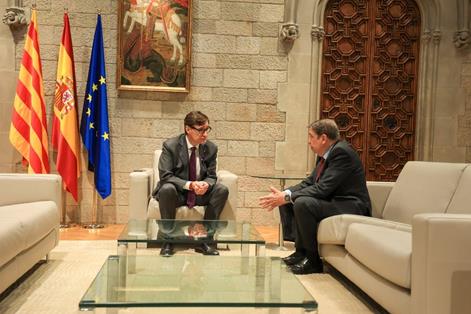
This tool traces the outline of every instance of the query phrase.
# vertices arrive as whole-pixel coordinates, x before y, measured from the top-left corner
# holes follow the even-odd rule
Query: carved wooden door
[[[320,117],[334,119],[339,126],[343,138],[350,142],[360,155],[363,162],[368,180],[392,181],[396,179],[404,164],[414,156],[415,119],[417,96],[417,78],[420,38],[420,12],[414,0],[332,0],[327,4],[324,20],[325,35],[323,45]]]

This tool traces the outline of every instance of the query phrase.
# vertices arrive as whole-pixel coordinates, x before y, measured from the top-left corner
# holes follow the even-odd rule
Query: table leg
[[[279,232],[278,244],[270,244],[272,245],[267,248],[274,250],[281,251],[287,251],[288,249],[284,247],[284,239],[283,234],[281,221],[278,226],[278,234]]]
[[[266,255],[265,246],[265,244],[256,244],[255,250],[255,254],[258,258],[258,256],[262,256],[262,257]]]
[[[248,240],[250,237],[250,229],[251,225],[248,223],[244,222],[243,224],[242,222],[242,240]],[[249,255],[249,245],[246,243],[241,243],[241,256],[244,257],[248,257]]]
[[[117,275],[117,282],[115,283],[116,287],[125,287],[126,285],[126,280],[128,265],[128,254],[127,256],[128,243],[118,242],[118,254],[117,258],[118,260],[116,273]],[[114,273],[110,273],[108,274],[112,274]]]
[[[128,269],[127,270],[129,274],[135,274],[136,272],[136,253],[137,243],[128,243],[127,256],[127,265]]]

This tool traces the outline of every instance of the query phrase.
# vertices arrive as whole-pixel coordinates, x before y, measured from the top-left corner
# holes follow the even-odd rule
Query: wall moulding
[[[470,23],[470,15],[469,0],[456,0],[457,8],[457,30],[454,35],[453,42],[457,48],[463,48],[468,46],[471,40]]]
[[[296,23],[297,5],[298,0],[286,0],[285,3],[284,22],[281,27],[280,34],[280,39],[286,42],[292,42],[299,37],[299,25]]]

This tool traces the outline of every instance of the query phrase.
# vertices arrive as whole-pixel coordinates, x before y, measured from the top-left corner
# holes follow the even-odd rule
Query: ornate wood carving
[[[420,14],[417,6],[413,0],[331,0],[326,8],[324,22],[325,34],[323,46],[321,117],[335,119],[341,130],[342,135],[359,153],[364,164],[368,180],[379,180],[384,181],[395,180],[406,161],[413,159],[415,118],[417,95],[417,77],[419,50],[420,24]]]

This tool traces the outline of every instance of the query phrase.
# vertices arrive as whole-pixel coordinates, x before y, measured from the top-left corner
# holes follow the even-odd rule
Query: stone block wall
[[[103,26],[108,90],[108,105],[111,133],[112,195],[103,201],[98,200],[99,219],[106,223],[122,223],[127,221],[129,173],[135,169],[151,166],[154,149],[161,147],[163,141],[182,132],[184,115],[191,110],[201,110],[210,116],[213,131],[209,137],[219,145],[219,168],[229,170],[239,175],[239,206],[236,218],[251,221],[257,224],[275,224],[275,216],[258,207],[258,197],[266,193],[269,185],[279,186],[279,182],[254,178],[249,175],[275,173],[275,142],[285,140],[285,113],[278,110],[278,83],[286,82],[288,58],[278,40],[278,31],[283,18],[284,5],[282,0],[215,1],[193,0],[193,22],[191,92],[185,95],[153,92],[117,92],[116,87],[117,22],[118,0],[92,1],[37,0],[40,45],[49,125],[53,99],[56,70],[56,62],[63,25],[63,4],[68,4],[76,67],[79,114],[81,113],[97,10],[101,10]],[[86,222],[91,220],[94,195],[93,188],[93,175],[86,170],[85,155],[83,151],[80,200],[78,204],[67,194],[67,215],[69,220],[76,222]],[[21,62],[24,41],[20,41],[16,46],[16,70]],[[55,170],[54,158],[51,153],[51,168]]]
[[[0,76],[2,79],[0,85],[0,159],[0,172],[13,172],[16,166],[13,160],[19,160],[19,154],[16,153],[10,144],[9,139],[9,133],[11,118],[11,110],[16,88],[17,73],[15,70],[15,47],[14,36],[10,29],[10,27],[2,23],[0,25]],[[0,4],[0,12],[5,12],[5,9],[14,1],[2,1]]]

